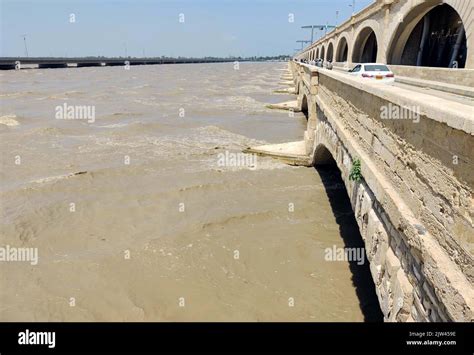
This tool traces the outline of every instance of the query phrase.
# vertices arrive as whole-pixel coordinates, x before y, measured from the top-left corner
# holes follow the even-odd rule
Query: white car
[[[365,63],[361,64],[357,64],[352,70],[348,71],[350,75],[369,80],[377,82],[378,81],[385,83],[393,83],[395,80],[393,72],[385,64],[375,63]]]

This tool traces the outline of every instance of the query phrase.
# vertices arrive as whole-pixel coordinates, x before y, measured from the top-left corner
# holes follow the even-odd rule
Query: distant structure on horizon
[[[172,64],[218,63],[232,62],[239,61],[245,62],[254,61],[287,61],[292,58],[287,55],[274,56],[234,57],[221,58],[217,57],[192,58],[182,57],[175,58],[162,56],[162,57],[141,58],[133,57],[106,57],[100,56],[96,57],[92,56],[80,57],[73,58],[69,57],[6,57],[0,58],[0,70],[9,70],[27,68],[59,68],[82,67],[120,66],[145,65]]]

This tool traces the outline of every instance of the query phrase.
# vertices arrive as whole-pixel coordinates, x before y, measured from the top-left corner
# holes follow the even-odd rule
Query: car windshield
[[[365,65],[365,71],[390,71],[388,67],[384,65]]]

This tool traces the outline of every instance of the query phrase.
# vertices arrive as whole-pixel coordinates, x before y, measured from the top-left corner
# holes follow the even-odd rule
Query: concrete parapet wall
[[[474,320],[473,205],[472,193],[474,188],[473,163],[474,146],[472,118],[458,105],[437,103],[443,107],[436,110],[423,94],[418,97],[411,97],[402,89],[362,84],[357,80],[340,73],[316,69],[301,69],[301,64],[291,63],[301,93],[315,97],[307,102],[315,102],[316,107],[309,111],[308,129],[305,134],[312,157],[325,156],[320,152],[325,149],[332,155],[341,171],[365,245],[370,267],[383,313],[387,321],[470,321]],[[381,119],[381,108],[389,106],[417,107],[420,121]],[[354,159],[361,159],[363,182],[355,183],[348,178]],[[317,89],[303,89],[310,80]]]
[[[456,70],[445,68],[420,67],[396,65],[389,65],[390,68],[396,76],[400,76],[419,79],[427,80],[456,85],[468,86],[469,87],[474,87],[474,69],[458,69]]]

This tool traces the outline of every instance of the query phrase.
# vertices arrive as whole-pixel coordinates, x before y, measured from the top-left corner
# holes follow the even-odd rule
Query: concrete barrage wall
[[[341,171],[365,245],[370,267],[383,313],[387,321],[470,321],[474,320],[473,220],[474,156],[473,122],[471,112],[464,112],[460,104],[439,101],[435,108],[426,95],[416,97],[405,89],[368,85],[341,73],[317,69],[291,62],[296,85],[312,83],[313,88],[300,90],[300,94],[313,96],[307,101],[316,103],[309,111],[308,129],[305,134],[308,150],[316,164],[325,151],[330,152]],[[410,107],[419,110],[419,120],[381,119],[381,107]],[[361,160],[363,178],[361,182],[353,182],[348,179],[354,158]]]
[[[396,76],[400,76],[425,80],[433,81],[455,85],[458,85],[470,87],[474,87],[474,69],[459,69],[455,70],[447,68],[430,68],[396,65],[389,65],[389,67]]]

